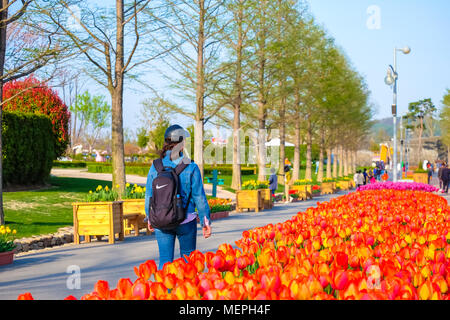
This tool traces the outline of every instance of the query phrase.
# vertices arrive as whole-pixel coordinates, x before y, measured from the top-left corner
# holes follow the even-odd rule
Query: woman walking
[[[159,252],[159,269],[163,268],[164,264],[174,260],[175,239],[178,238],[180,249],[180,257],[188,255],[196,249],[197,227],[197,217],[199,218],[203,231],[204,238],[210,237],[211,229],[210,210],[204,190],[202,178],[198,166],[183,154],[185,139],[190,136],[188,132],[178,125],[172,125],[166,129],[164,137],[165,141],[160,154],[160,158],[154,161],[149,171],[146,185],[145,208],[148,221],[148,227],[150,231],[155,231]],[[159,216],[170,215],[165,212],[167,205],[158,205],[156,201],[165,202],[175,200],[168,196],[172,190],[169,178],[171,170],[178,176],[176,191],[176,198],[178,206],[174,210],[178,213],[181,206],[184,210],[184,220],[174,226],[172,222],[171,227],[152,226],[152,221],[164,221]],[[160,176],[164,175],[166,180],[158,180]],[[156,181],[164,181],[164,183],[153,183]],[[155,199],[159,197],[161,200]]]

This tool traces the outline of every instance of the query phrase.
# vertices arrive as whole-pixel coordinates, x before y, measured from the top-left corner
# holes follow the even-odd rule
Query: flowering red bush
[[[98,280],[92,292],[81,297],[82,300],[117,299],[353,299],[449,299],[448,288],[450,284],[450,208],[445,199],[437,195],[419,191],[397,190],[376,190],[359,192],[336,198],[300,213],[284,223],[271,224],[243,232],[243,237],[236,242],[237,249],[228,244],[221,244],[217,251],[202,253],[196,250],[185,260],[180,258],[158,270],[154,261],[149,260],[134,269],[138,280],[120,279],[113,290],[106,281]],[[19,295],[19,299],[33,299],[30,293]],[[71,295],[65,299],[76,299]]]
[[[28,113],[35,113],[47,115],[51,120],[55,137],[55,147],[56,155],[59,156],[64,153],[69,142],[69,135],[68,128],[70,117],[70,113],[65,103],[61,100],[56,92],[49,88],[46,84],[41,82],[32,76],[22,80],[11,81],[5,84],[3,90],[3,100],[7,102],[3,106],[3,110],[8,111],[18,111]]]

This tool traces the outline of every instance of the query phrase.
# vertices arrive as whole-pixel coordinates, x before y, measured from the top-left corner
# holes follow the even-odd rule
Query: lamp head
[[[393,85],[393,84],[395,81],[395,76],[391,66],[388,69],[387,74],[384,81],[385,81],[386,85]]]
[[[409,54],[411,52],[411,48],[408,46],[406,46],[402,49],[400,50],[405,54]]]

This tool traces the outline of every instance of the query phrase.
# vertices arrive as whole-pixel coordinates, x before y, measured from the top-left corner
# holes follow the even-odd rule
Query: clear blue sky
[[[397,56],[399,77],[398,88],[398,114],[406,114],[408,103],[429,97],[439,108],[446,88],[450,88],[450,0],[308,0],[311,11],[318,23],[322,24],[345,52],[355,67],[365,78],[372,95],[371,99],[376,107],[375,119],[391,117],[392,89],[383,83],[389,63],[393,64],[393,47],[411,46],[412,51],[408,56],[399,52]],[[140,102],[148,96],[143,92],[137,93],[129,87],[138,88],[136,83],[128,82],[124,97],[124,127],[134,130],[141,125],[139,112],[141,107]],[[379,11],[379,22],[376,15],[367,12],[370,6],[375,6]],[[162,83],[155,79],[155,75],[149,75],[148,79],[150,83]]]
[[[332,0],[309,0],[310,8],[317,21],[325,27],[329,33],[336,39],[336,43],[342,47],[356,68],[365,78],[372,95],[371,97],[377,108],[375,118],[391,117],[392,92],[391,88],[383,83],[389,64],[393,64],[393,51],[394,47],[410,46],[412,51],[409,55],[397,52],[397,64],[399,76],[398,89],[398,115],[405,114],[409,103],[420,99],[431,98],[435,105],[440,107],[445,90],[450,87],[450,0],[344,0],[340,1]],[[372,11],[367,12],[370,6],[377,6],[379,13],[379,25],[373,23],[376,17]]]

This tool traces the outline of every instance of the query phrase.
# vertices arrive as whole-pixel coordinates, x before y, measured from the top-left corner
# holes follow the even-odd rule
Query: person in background
[[[358,172],[357,170],[353,177],[354,183],[357,189],[359,187],[358,184],[358,177],[360,173],[359,169]]]
[[[375,183],[377,182],[375,174],[375,170],[377,169],[372,170],[374,171],[374,173],[370,172],[369,175],[369,180],[371,184]]]
[[[442,173],[445,163],[441,163],[439,166],[438,172],[437,175],[439,182],[439,190],[441,191],[443,190],[443,186]]]
[[[271,192],[272,197],[274,200],[275,196],[275,193],[278,187],[277,183],[278,179],[275,168],[272,168],[271,170],[271,174],[269,178],[269,188]]]
[[[285,163],[284,168],[286,183],[289,183],[291,179],[291,173],[292,165],[289,159],[287,158],[285,158]]]
[[[368,182],[368,175],[367,170],[365,167],[362,174],[363,174],[363,183],[365,186]]]
[[[428,161],[427,166],[428,180],[428,184],[430,184],[433,174],[433,167],[431,163],[429,162]]]
[[[448,190],[450,178],[450,169],[449,169],[447,164],[444,164],[443,169],[441,174],[442,176],[443,184],[443,188],[441,192],[444,193],[448,193]]]
[[[357,179],[358,185],[359,186],[363,186],[364,184],[364,179],[365,181],[363,173],[360,171],[359,170],[358,181]]]
[[[367,183],[369,183],[367,184],[372,183],[371,180],[373,177],[373,172],[371,169],[368,173],[367,178]]]

